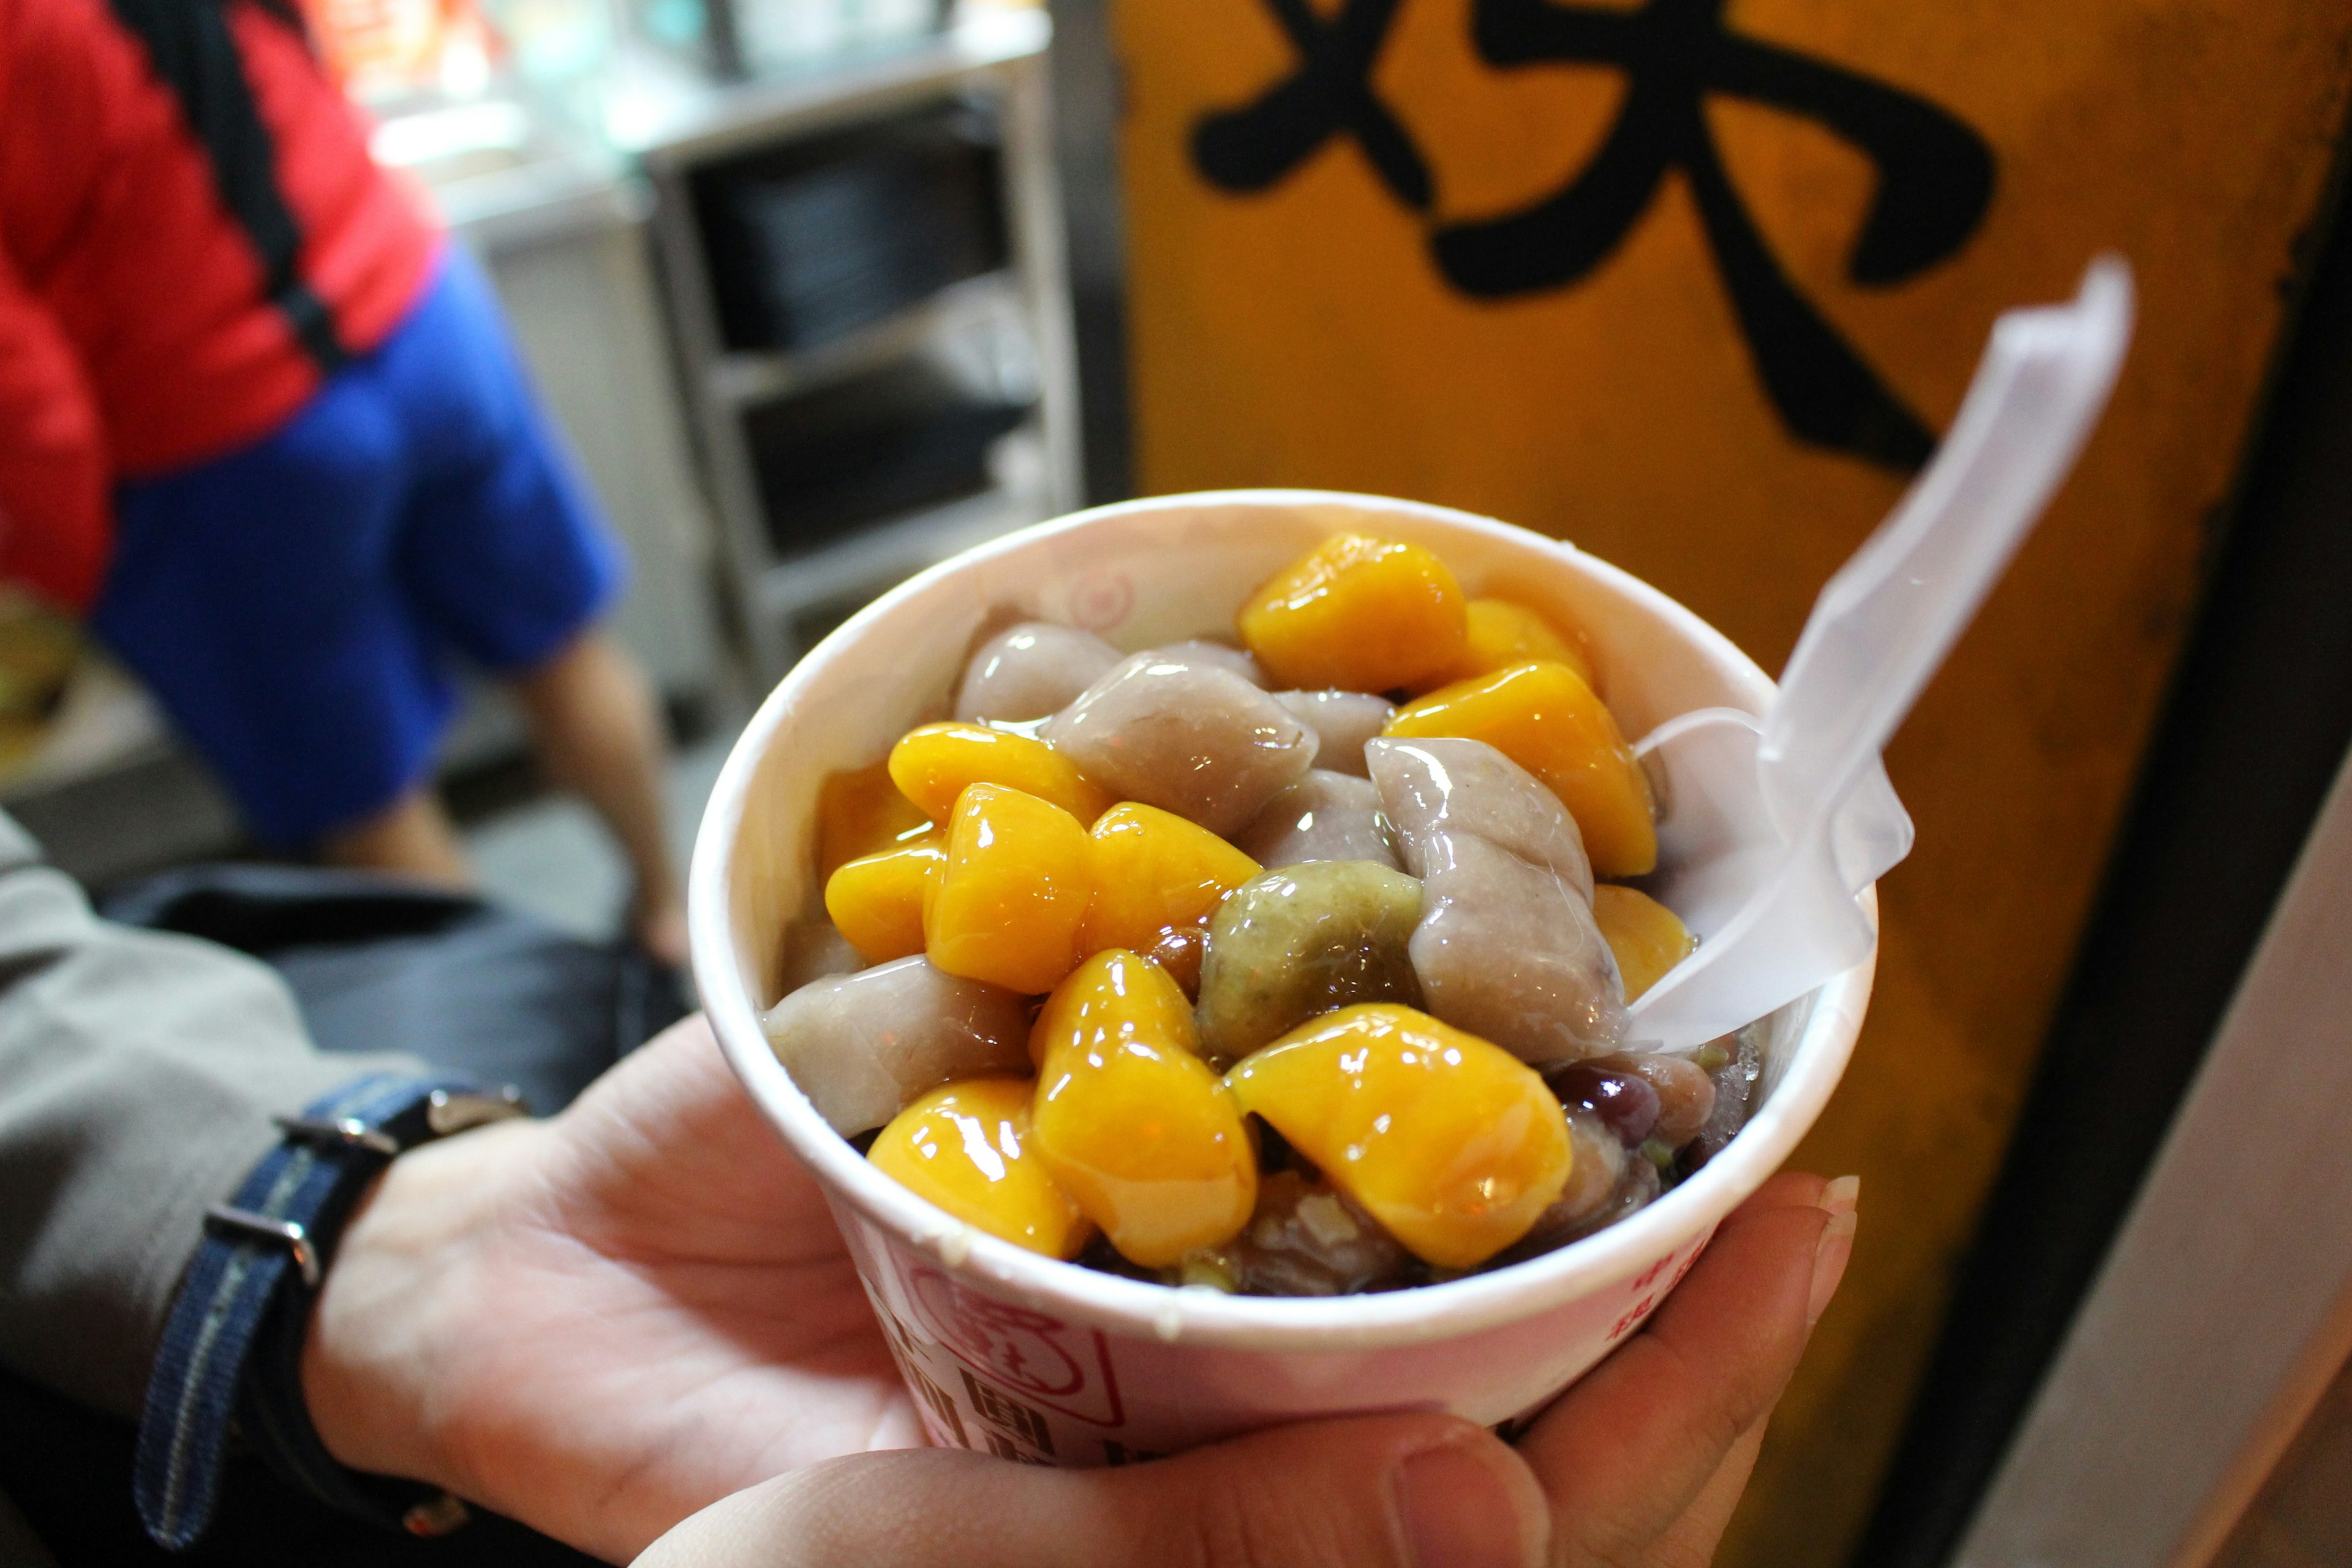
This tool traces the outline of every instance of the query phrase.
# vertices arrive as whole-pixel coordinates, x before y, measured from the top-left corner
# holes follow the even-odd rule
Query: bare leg
[[[652,688],[635,660],[609,638],[592,629],[512,683],[531,726],[535,744],[551,783],[585,797],[619,841],[633,868],[636,888],[630,909],[631,925],[646,950],[664,962],[682,965],[688,956],[683,903],[665,837],[660,771],[667,746]]]
[[[470,890],[474,879],[457,834],[437,796],[425,785],[418,785],[376,815],[327,835],[318,846],[319,858],[331,866],[395,873],[453,889]]]

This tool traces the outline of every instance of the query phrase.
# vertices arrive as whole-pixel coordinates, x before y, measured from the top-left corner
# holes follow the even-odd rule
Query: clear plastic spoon
[[[1909,852],[1914,830],[1884,771],[1880,753],[2064,479],[2107,400],[2131,335],[2135,296],[2128,266],[2108,256],[2093,262],[2071,304],[2009,311],[1999,319],[1958,416],[1934,460],[1889,517],[1823,588],[1763,720],[1729,709],[1685,713],[1663,724],[1635,748],[1661,786],[1661,868],[1651,889],[1702,939],[1697,950],[1632,1005],[1630,1039],[1664,1049],[1689,1049],[1769,1014],[1863,959],[1875,935],[1857,895]]]

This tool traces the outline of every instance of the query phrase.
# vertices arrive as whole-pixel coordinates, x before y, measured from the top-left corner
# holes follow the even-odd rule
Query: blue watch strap
[[[329,1460],[299,1402],[299,1381],[259,1398],[248,1374],[267,1327],[280,1373],[295,1369],[310,1300],[325,1265],[325,1255],[353,1204],[394,1153],[453,1128],[435,1113],[457,1103],[520,1106],[512,1096],[488,1101],[469,1081],[370,1075],[314,1101],[300,1119],[281,1122],[289,1136],[254,1168],[228,1205],[213,1205],[205,1236],[173,1302],[146,1393],[134,1460],[134,1498],[150,1536],[167,1549],[182,1550],[199,1538],[211,1518],[233,1427],[242,1413],[271,1463],[339,1507],[399,1519],[399,1510],[353,1486],[354,1476]],[[477,1113],[462,1118],[467,1126],[486,1118]]]

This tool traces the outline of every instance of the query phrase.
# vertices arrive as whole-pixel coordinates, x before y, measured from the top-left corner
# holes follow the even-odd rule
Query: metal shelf
[[[1017,281],[1010,270],[1000,270],[956,283],[911,307],[833,342],[804,350],[726,353],[709,367],[707,382],[710,397],[741,408],[843,381],[913,354],[940,337],[1017,312],[1020,305]]]
[[[799,137],[907,102],[919,101],[1003,67],[1041,58],[1051,37],[1050,21],[1039,11],[987,12],[944,32],[912,43],[798,71],[737,82],[715,82],[695,72],[663,71],[654,60],[642,61],[628,90],[618,95],[607,112],[607,132],[615,143],[656,173],[668,172],[750,148]]]
[[[693,415],[704,481],[722,527],[724,582],[755,680],[774,680],[799,652],[793,617],[880,590],[971,544],[1076,507],[1080,494],[1077,387],[1045,55],[1052,26],[1040,10],[989,14],[921,43],[803,74],[739,83],[641,79],[641,91],[611,121],[656,188],[654,232],[660,252],[681,381]],[[722,339],[691,185],[706,164],[942,100],[989,105],[999,117],[1009,260],[1001,270],[957,284],[836,342],[803,352],[730,353]],[[888,521],[816,551],[781,557],[771,536],[745,423],[757,405],[892,364],[994,320],[1018,331],[1034,373],[1035,408],[1027,426],[999,443],[996,487],[984,493]]]
[[[764,571],[756,588],[762,609],[780,617],[837,603],[855,595],[877,593],[970,547],[1039,521],[1047,514],[1034,498],[1002,485],[856,532],[835,544],[778,561]]]

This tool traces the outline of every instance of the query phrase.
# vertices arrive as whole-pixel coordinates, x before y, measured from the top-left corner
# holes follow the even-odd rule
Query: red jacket
[[[0,0],[0,572],[75,607],[95,595],[107,563],[111,481],[152,476],[225,453],[266,436],[292,416],[347,356],[375,347],[405,314],[429,271],[436,237],[411,200],[369,160],[364,125],[321,71],[287,0]]]

